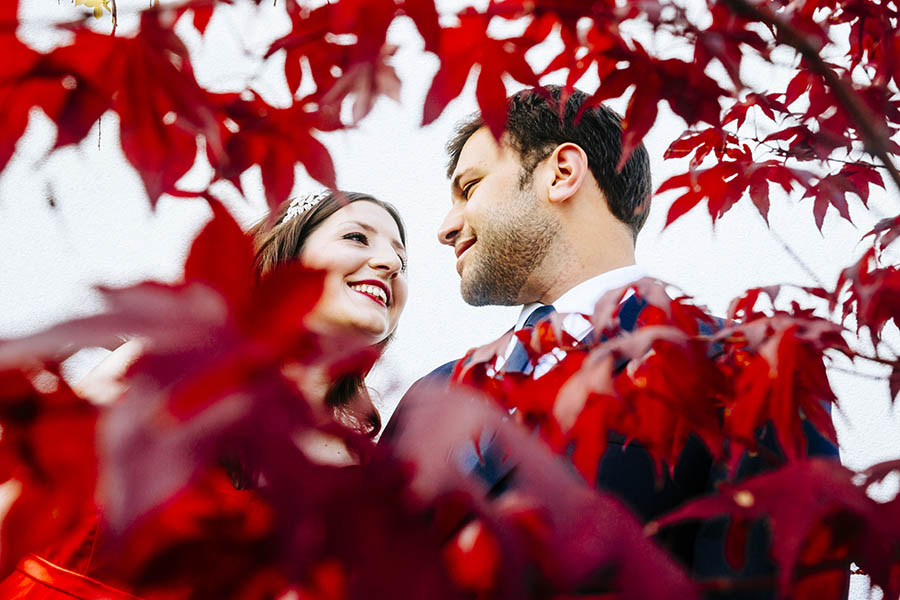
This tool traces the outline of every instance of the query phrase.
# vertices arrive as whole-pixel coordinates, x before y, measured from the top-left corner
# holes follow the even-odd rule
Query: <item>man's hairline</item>
[[[499,139],[493,137],[499,149],[508,148],[514,152],[519,162],[520,170],[520,189],[523,183],[531,179],[536,166],[552,154],[556,147],[569,143],[581,147],[577,142],[569,141],[547,145],[552,147],[544,156],[536,161],[533,167],[526,169],[526,154],[516,146],[512,139],[512,133],[508,130],[504,130]],[[482,122],[480,126],[472,130],[461,143],[457,152],[452,156],[446,174],[452,189],[455,181],[459,177],[454,175],[458,168],[460,158],[465,147],[474,135],[489,126]],[[478,121],[474,121],[470,124],[474,125]],[[465,127],[471,125],[466,123]]]

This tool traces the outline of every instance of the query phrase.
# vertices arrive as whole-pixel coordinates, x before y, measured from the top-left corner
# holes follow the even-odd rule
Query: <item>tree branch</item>
[[[892,161],[888,147],[875,122],[874,115],[855,90],[838,76],[820,57],[818,49],[809,41],[805,35],[765,6],[759,5],[749,0],[722,0],[735,13],[751,18],[778,30],[778,36],[784,43],[793,48],[803,57],[809,66],[810,70],[822,76],[835,95],[838,101],[851,117],[858,128],[867,151],[877,157],[884,164],[897,188],[900,189],[900,173]]]

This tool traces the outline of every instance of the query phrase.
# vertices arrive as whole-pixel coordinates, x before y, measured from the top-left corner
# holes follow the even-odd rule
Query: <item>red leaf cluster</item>
[[[885,325],[890,321],[900,324],[900,269],[892,265],[880,266],[876,254],[876,248],[873,247],[866,251],[859,261],[841,272],[836,286],[835,293],[831,296],[832,308],[840,301],[841,294],[846,291],[849,295],[841,302],[844,320],[852,312],[856,318],[857,331],[863,327],[867,327],[874,347],[875,347]]]
[[[730,209],[747,193],[762,217],[767,220],[770,205],[769,196],[770,187],[774,184],[789,192],[796,186],[809,189],[812,176],[808,171],[786,166],[781,162],[770,160],[761,163],[755,161],[749,148],[745,144],[742,148],[726,147],[721,153],[730,159],[705,169],[695,169],[688,173],[673,176],[659,186],[657,193],[687,188],[673,203],[668,213],[665,225],[669,225],[698,204],[705,201],[711,218],[714,222]],[[697,154],[709,154],[706,141],[697,140]],[[683,151],[684,145],[679,145],[675,151]]]
[[[494,135],[499,138],[506,125],[506,89],[502,77],[506,74],[527,85],[537,85],[538,80],[525,58],[525,52],[529,49],[528,38],[494,39],[487,34],[491,16],[471,9],[460,14],[458,27],[442,29],[437,52],[441,59],[441,65],[433,80],[425,99],[423,125],[431,123],[439,116],[450,101],[461,93],[471,70],[476,65],[481,66],[475,90],[482,117]]]
[[[894,597],[900,590],[900,580],[897,576],[900,547],[897,526],[897,513],[900,502],[896,499],[881,505],[866,495],[866,485],[855,485],[852,472],[832,461],[811,459],[795,462],[776,471],[757,476],[736,485],[723,484],[719,494],[691,502],[661,519],[658,524],[665,526],[685,520],[706,519],[721,515],[731,516],[731,532],[744,528],[753,520],[763,519],[773,536],[772,555],[779,568],[778,587],[780,596],[802,599],[843,599],[850,559],[859,565],[883,591],[886,597]],[[737,544],[735,558],[742,562],[744,548]]]
[[[404,411],[404,435],[395,450],[400,457],[414,462],[417,468],[410,489],[425,500],[436,500],[441,507],[439,525],[450,541],[445,553],[452,572],[464,589],[493,598],[540,598],[549,594],[594,594],[614,592],[621,598],[696,597],[693,587],[677,566],[645,536],[637,520],[612,496],[599,494],[588,488],[548,451],[533,442],[529,434],[504,417],[504,413],[462,390],[420,389],[408,411]],[[515,488],[492,500],[481,483],[446,465],[470,447],[468,441],[485,429],[494,432],[494,440],[518,460]],[[432,425],[436,421],[443,425],[437,430]]]
[[[771,532],[781,594],[799,598],[832,598],[853,559],[890,595],[898,595],[897,499],[880,505],[865,497],[866,485],[896,470],[895,462],[878,466],[861,486],[841,467],[805,458],[805,424],[835,440],[826,406],[836,401],[825,376],[825,352],[851,355],[840,327],[795,304],[788,310],[757,311],[759,298],[778,289],[752,289],[734,302],[724,325],[683,297],[671,299],[662,285],[646,281],[603,298],[590,318],[594,338],[576,341],[562,329],[560,316],[515,335],[534,365],[549,368],[542,376],[494,372],[511,336],[470,352],[454,376],[498,401],[513,417],[456,395],[409,418],[410,444],[392,455],[315,413],[283,370],[325,363],[330,373],[368,370],[372,353],[346,354],[304,329],[301,317],[317,302],[322,275],[294,266],[256,282],[250,242],[214,200],[214,217],[192,247],[182,283],[103,291],[109,311],[0,345],[0,466],[19,493],[0,527],[0,567],[7,573],[23,554],[55,545],[59,557],[70,548],[70,534],[92,523],[96,491],[112,549],[101,573],[126,588],[155,597],[274,597],[289,590],[305,597],[537,597],[614,592],[625,598],[692,597],[694,588],[619,503],[586,487],[515,425],[537,428],[553,450],[568,455],[584,479],[592,482],[611,435],[646,447],[660,471],[674,466],[692,435],[731,468],[754,453],[788,465],[739,484],[724,483],[720,494],[682,508],[661,523],[730,514],[726,553],[733,566],[741,564],[753,520],[764,519]],[[291,31],[270,45],[261,61],[285,54],[285,79],[293,98],[288,106],[272,106],[250,88],[216,95],[199,84],[174,23],[187,15],[202,34],[221,1],[199,0],[145,10],[133,37],[101,36],[82,23],[66,24],[72,40],[43,55],[18,40],[18,1],[0,6],[0,172],[7,165],[35,107],[58,125],[56,147],[79,143],[107,110],[118,115],[123,153],[140,174],[152,205],[163,194],[186,195],[175,187],[204,145],[216,179],[241,187],[241,175],[257,164],[272,208],[290,196],[297,162],[324,185],[337,186],[334,164],[317,134],[356,124],[383,94],[397,100],[400,87],[386,35],[395,18],[409,16],[440,64],[425,99],[423,123],[435,121],[477,68],[475,94],[486,123],[498,138],[506,125],[506,81],[534,85],[545,75],[563,68],[570,87],[591,70],[601,81],[588,104],[631,94],[625,114],[620,168],[653,125],[662,100],[692,128],[668,147],[667,158],[690,158],[687,172],[666,180],[657,191],[680,191],[668,212],[667,225],[704,201],[714,222],[746,195],[766,219],[773,185],[811,199],[814,221],[821,230],[829,206],[850,221],[850,193],[867,206],[870,185],[885,186],[881,169],[900,185],[891,157],[900,153],[892,137],[900,126],[898,17],[892,4],[851,0],[711,3],[702,27],[679,6],[654,2],[500,1],[440,19],[433,0],[340,0],[316,8],[285,1]],[[886,326],[900,316],[900,274],[881,256],[900,234],[897,217],[876,225],[874,246],[840,276],[834,291],[807,290],[868,329],[876,351]],[[74,347],[104,343],[123,330],[147,338],[147,350],[125,375],[130,389],[110,408],[100,410],[77,398],[48,364]],[[446,461],[488,428],[520,461],[516,488],[494,500]],[[783,92],[749,87],[740,76],[749,54],[764,62],[786,47],[797,52],[799,68]],[[313,463],[293,439],[311,429],[344,440],[361,464],[342,470]],[[558,30],[564,48],[539,74],[526,56]],[[232,457],[253,482],[266,481],[255,492],[233,491],[218,462]],[[622,294],[633,292],[645,304],[635,329],[620,336]],[[526,21],[522,35],[497,38],[494,19]],[[891,367],[890,394],[900,395],[900,358],[874,356]],[[678,58],[660,51],[673,35],[688,45]],[[846,61],[821,59],[835,41],[849,49]],[[777,452],[759,442],[760,430],[774,429]],[[650,28],[652,45],[631,37],[634,26]],[[344,100],[353,99],[350,123],[340,119]],[[722,82],[711,74],[721,65],[729,78]],[[854,158],[867,151],[881,164]]]
[[[559,317],[539,323],[533,331],[523,330],[516,335],[528,350],[533,365],[549,359],[555,363],[547,373],[535,379],[531,374],[507,373],[491,376],[496,357],[505,352],[506,343],[500,342],[470,353],[455,375],[458,381],[488,392],[507,409],[515,409],[515,418],[541,430],[543,436],[557,451],[565,454],[572,445],[573,462],[587,482],[593,481],[611,431],[645,446],[658,463],[673,470],[691,434],[699,436],[714,457],[727,459],[733,470],[748,451],[759,452],[758,433],[769,424],[774,426],[780,450],[789,461],[805,457],[807,446],[802,424],[807,421],[833,443],[836,438],[827,407],[836,401],[825,374],[824,352],[829,349],[851,354],[842,336],[842,327],[795,307],[793,312],[776,311],[772,316],[753,310],[762,289],[753,290],[735,301],[730,317],[742,322],[721,329],[713,318],[684,298],[670,299],[661,283],[645,280],[633,287],[645,303],[633,332],[618,333],[623,290],[611,292],[600,301],[591,321],[603,337],[590,343],[577,343],[560,330]]]

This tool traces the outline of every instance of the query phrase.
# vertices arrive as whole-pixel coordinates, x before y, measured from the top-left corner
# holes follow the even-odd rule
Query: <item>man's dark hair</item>
[[[647,219],[651,189],[651,182],[648,153],[642,143],[638,146],[620,172],[615,171],[621,152],[621,119],[616,112],[600,104],[581,111],[582,106],[590,96],[576,89],[569,89],[564,111],[559,108],[564,89],[558,85],[523,90],[508,98],[508,118],[506,129],[508,142],[521,158],[522,168],[520,188],[530,183],[536,165],[548,157],[558,145],[568,142],[575,143],[584,150],[588,158],[588,165],[600,188],[604,192],[611,213],[631,228],[635,238]],[[448,177],[452,176],[464,145],[471,135],[485,125],[481,116],[477,113],[457,125],[454,137],[446,144],[449,156]]]

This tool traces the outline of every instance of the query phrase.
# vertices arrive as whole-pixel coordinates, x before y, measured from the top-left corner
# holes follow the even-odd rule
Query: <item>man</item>
[[[452,205],[438,232],[439,241],[455,249],[463,299],[471,305],[524,305],[514,329],[522,329],[537,310],[551,306],[560,313],[592,313],[597,300],[606,292],[626,285],[646,275],[635,263],[634,248],[636,237],[647,218],[651,189],[648,153],[641,144],[620,171],[616,170],[621,148],[621,124],[618,115],[601,105],[579,113],[587,95],[575,89],[568,97],[560,120],[561,87],[522,91],[509,99],[507,130],[498,143],[478,115],[459,125],[455,136],[448,144]],[[602,461],[598,485],[613,489],[647,521],[705,489],[710,459],[698,444],[689,451],[693,464],[676,486],[671,480],[659,489],[649,454],[637,447],[622,450],[620,445],[611,460]],[[493,486],[505,482],[509,461],[491,460],[490,452],[483,463],[472,467]],[[569,318],[563,324],[576,339],[583,339],[591,330],[585,319]],[[405,397],[382,437],[388,441],[398,435]],[[431,382],[450,376],[455,360],[430,373],[423,381]],[[515,340],[504,356],[508,364],[515,359]],[[630,321],[635,319],[640,305],[635,305]]]
[[[581,110],[588,95],[576,90],[566,97],[561,87],[550,87],[519,92],[509,99],[507,129],[498,143],[478,116],[461,124],[448,146],[452,205],[438,232],[439,241],[455,249],[463,299],[471,305],[524,305],[514,329],[532,325],[533,317],[551,312],[592,314],[597,300],[607,291],[624,286],[646,275],[634,260],[634,240],[647,218],[651,189],[648,154],[640,144],[621,170],[617,170],[621,151],[621,121],[614,112],[600,105]],[[649,453],[635,443],[623,446],[624,438],[612,439],[597,471],[598,488],[615,493],[646,522],[692,498],[711,491],[715,473],[710,455],[699,440],[689,441],[671,477],[665,473],[658,480]],[[723,528],[721,523],[710,526],[673,528],[660,540],[687,565],[704,577],[730,574],[722,550]],[[514,482],[514,464],[489,448],[484,457],[469,466],[498,494]],[[764,538],[753,542],[744,576],[768,571]],[[623,330],[631,330],[643,304],[633,296],[624,302],[619,318]],[[513,339],[496,369],[531,369],[519,363],[524,353]],[[572,315],[562,325],[578,341],[592,334],[588,321]],[[402,417],[408,392],[381,438],[389,441],[402,435]],[[415,386],[449,377],[455,360],[433,371]],[[541,376],[539,363],[532,376]]]

